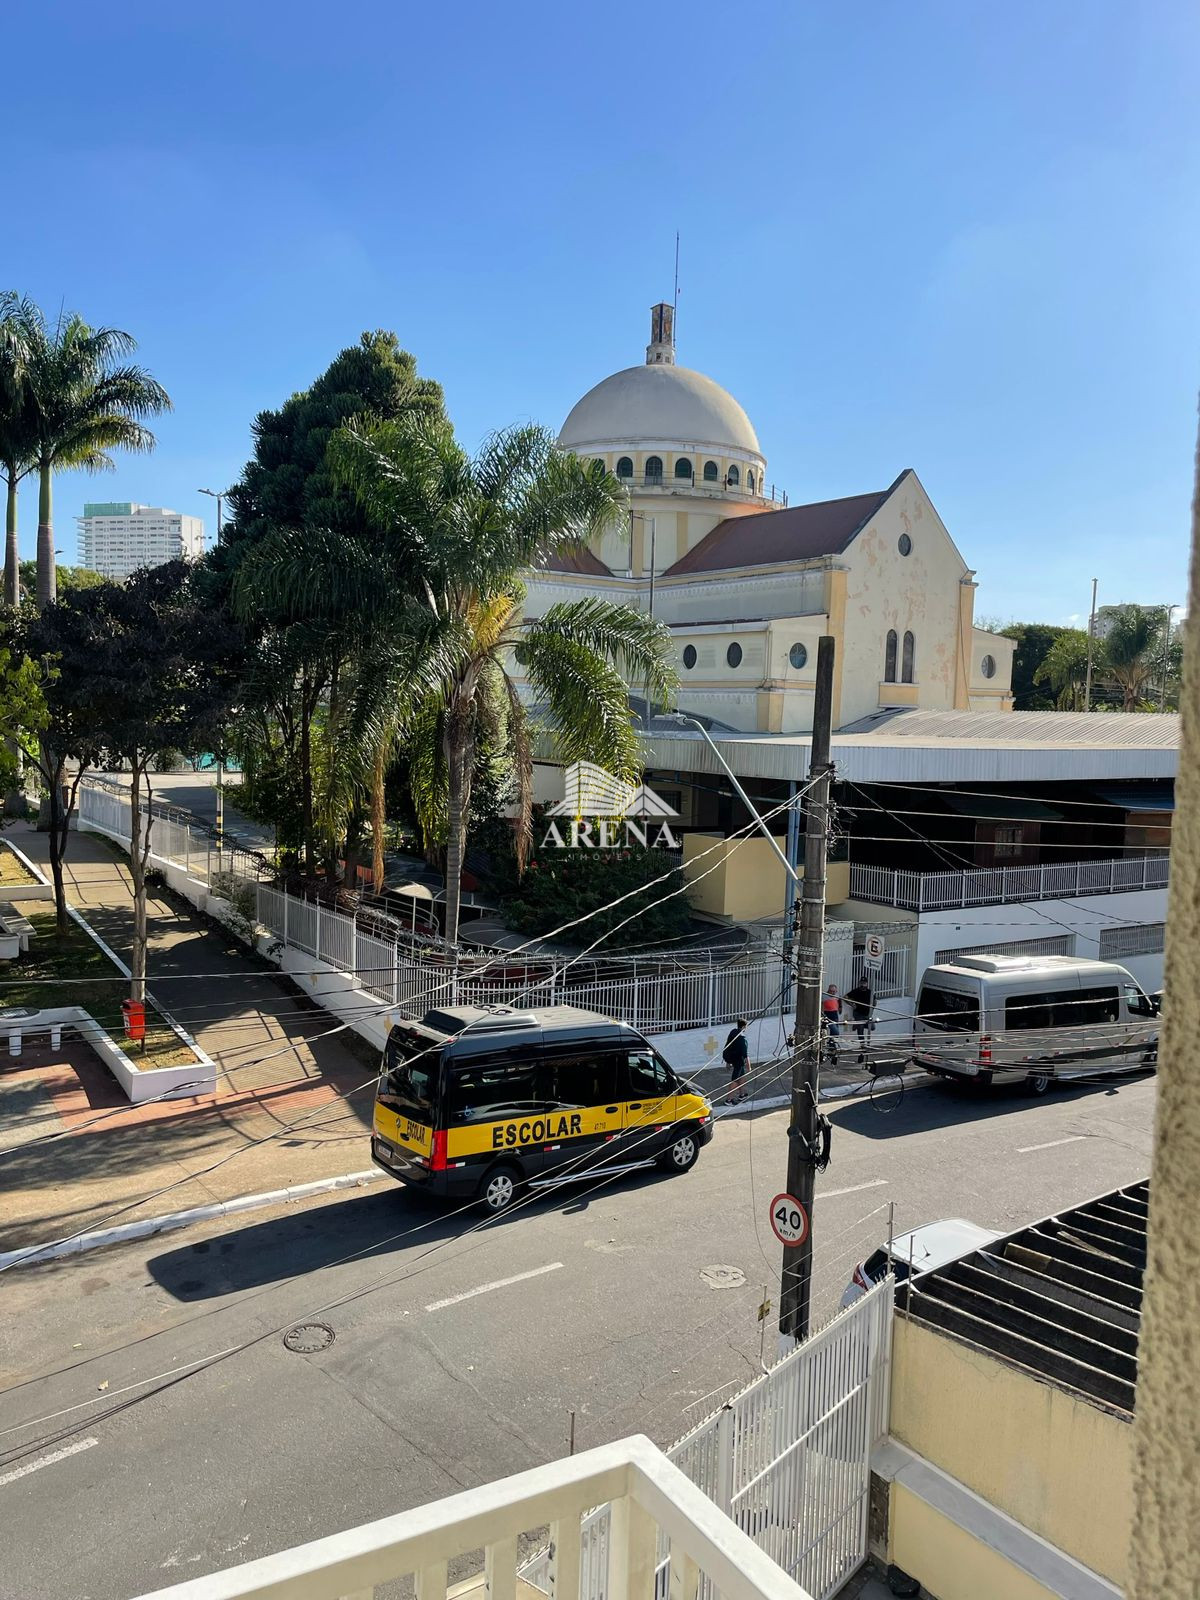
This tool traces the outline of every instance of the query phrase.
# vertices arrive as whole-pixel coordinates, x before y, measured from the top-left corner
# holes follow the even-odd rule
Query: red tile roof
[[[562,548],[547,555],[540,564],[544,571],[581,575],[613,577],[610,569],[584,546],[574,548]]]
[[[887,490],[764,513],[727,518],[666,571],[668,576],[725,570],[746,566],[773,565],[841,553],[884,503],[900,482],[899,478]]]

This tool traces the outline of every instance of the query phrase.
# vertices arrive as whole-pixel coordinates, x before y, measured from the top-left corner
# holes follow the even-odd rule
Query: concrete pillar
[[[1149,1258],[1145,1284],[1135,1419],[1134,1511],[1127,1600],[1151,1600],[1200,1595],[1200,1269],[1197,1264],[1196,1221],[1200,1192],[1200,564],[1200,476],[1198,472],[1193,528],[1189,613],[1185,623],[1184,680],[1181,703],[1183,730],[1173,839],[1166,950],[1166,1020],[1160,1051],[1149,1226]]]

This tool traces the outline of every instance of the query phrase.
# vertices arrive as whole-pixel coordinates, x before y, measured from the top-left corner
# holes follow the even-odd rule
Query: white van
[[[1116,964],[1058,956],[961,955],[953,961],[927,968],[920,983],[914,1029],[914,1061],[935,1075],[983,1084],[1025,1080],[1033,1093],[1044,1093],[1054,1078],[1152,1068],[1157,1061],[1158,1008],[1126,970]]]

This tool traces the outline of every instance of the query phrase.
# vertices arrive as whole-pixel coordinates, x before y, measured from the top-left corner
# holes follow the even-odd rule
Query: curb
[[[79,1235],[41,1246],[0,1253],[0,1272],[22,1265],[34,1265],[113,1244],[145,1238],[186,1227],[192,1224],[346,1188],[362,1187],[369,1183],[383,1180],[387,1175],[374,1168],[332,1178],[312,1181],[282,1189],[245,1196]]]

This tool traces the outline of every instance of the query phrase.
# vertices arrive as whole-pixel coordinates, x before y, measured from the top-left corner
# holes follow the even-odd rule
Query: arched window
[[[663,464],[661,458],[652,456],[646,459],[645,468],[645,483],[650,484],[661,484],[663,476]]]
[[[619,478],[632,478],[633,474],[633,464],[631,459],[627,456],[623,456],[618,459],[616,466],[616,476]]]
[[[884,682],[889,683],[895,683],[897,676],[897,664],[898,638],[896,630],[892,629],[888,631],[886,638]]]
[[[914,664],[915,640],[912,631],[905,631],[903,638],[902,663],[902,671],[901,680],[905,683],[914,683]]]
[[[727,477],[727,483],[731,486],[738,486],[740,483],[740,475],[739,468],[735,465],[731,465]]]
[[[719,477],[719,469],[718,464],[714,461],[710,460],[705,462],[703,469],[703,479],[710,482],[717,481]]]
[[[752,494],[755,492],[755,479],[753,471],[748,471],[746,484],[748,492]]]
[[[693,474],[692,464],[689,458],[681,457],[676,460],[674,468],[675,479],[691,481]]]
[[[593,472],[602,473],[606,471],[606,462],[601,458],[593,458],[590,464]]]

